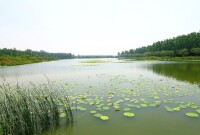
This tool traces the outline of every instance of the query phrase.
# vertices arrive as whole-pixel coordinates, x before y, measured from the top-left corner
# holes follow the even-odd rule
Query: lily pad
[[[128,117],[132,117],[136,115],[135,114],[130,112],[126,112],[125,111],[124,116]]]
[[[129,107],[133,107],[135,105],[131,104],[125,104]]]
[[[113,104],[111,103],[106,104],[109,106],[110,106]]]
[[[197,109],[196,112],[200,113],[200,109]]]
[[[165,106],[165,109],[170,112],[173,112],[174,110],[175,109],[168,107],[170,106]]]
[[[97,112],[93,110],[94,111],[90,111],[90,113],[95,114]]]
[[[126,111],[130,111],[132,109],[128,108],[125,108],[122,110]]]
[[[60,112],[59,117],[64,118],[62,117],[66,117],[66,113],[61,113]]]
[[[107,116],[100,116],[100,119],[103,120],[108,120],[110,118]]]
[[[176,107],[172,109],[176,110],[174,111],[180,111],[180,107]]]
[[[105,106],[104,105],[103,110],[109,110],[111,108],[109,106]]]
[[[156,99],[160,98],[157,96],[152,97],[155,99]]]
[[[195,105],[193,105],[189,107],[192,107],[190,108],[196,109],[199,107]]]
[[[84,111],[88,109],[82,107],[83,108],[78,109],[81,111]]]
[[[94,114],[95,117],[99,117],[104,116],[102,114],[98,113]]]
[[[149,105],[145,104],[140,104],[141,107],[147,107]]]
[[[90,101],[89,103],[90,105],[94,105],[94,101]]]
[[[187,108],[187,105],[179,105],[179,107],[183,109]]]
[[[116,111],[120,111],[120,107],[118,106],[114,106],[114,110]]]
[[[103,106],[101,105],[97,105],[97,108],[101,108]]]
[[[140,101],[146,101],[146,99],[145,98],[141,98]]]
[[[189,112],[185,114],[186,116],[191,117],[198,117],[199,115],[195,113]]]
[[[142,107],[138,105],[133,105],[133,107],[138,108],[138,109]]]
[[[101,111],[103,109],[101,108],[100,109],[99,107],[95,109]]]

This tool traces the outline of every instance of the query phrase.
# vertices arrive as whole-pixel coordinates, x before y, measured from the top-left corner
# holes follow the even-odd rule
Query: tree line
[[[115,58],[117,56],[109,55],[79,55],[75,56],[75,58]]]
[[[73,58],[74,56],[73,54],[69,53],[50,53],[42,50],[40,51],[34,51],[30,49],[24,50],[26,51],[18,50],[15,48],[10,49],[6,48],[1,49],[0,47],[0,57],[23,57],[21,56],[26,57],[38,57],[43,58],[58,59],[66,59]]]
[[[127,51],[118,52],[118,57],[134,57],[153,56],[169,56],[173,57],[180,56],[200,56],[200,33],[198,32],[194,32],[186,35],[182,35],[161,41],[156,42],[151,45],[146,46],[134,49],[126,50]]]

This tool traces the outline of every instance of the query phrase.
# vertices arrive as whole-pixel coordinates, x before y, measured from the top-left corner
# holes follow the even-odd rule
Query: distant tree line
[[[73,54],[69,53],[50,53],[42,50],[40,51],[34,51],[30,49],[28,49],[24,51],[18,50],[14,48],[13,49],[3,48],[4,49],[0,49],[0,57],[22,57],[20,56],[27,57],[39,57],[44,58],[59,59],[66,59],[73,58],[74,56]]]
[[[115,58],[117,56],[109,55],[78,55],[74,58]]]
[[[169,56],[173,57],[178,56],[200,56],[200,33],[198,32],[194,32],[187,35],[183,35],[179,36],[169,39],[167,39],[163,41],[159,41],[145,47],[135,48],[137,49],[132,49],[120,52],[118,52],[118,56],[121,57],[131,57],[156,56]]]

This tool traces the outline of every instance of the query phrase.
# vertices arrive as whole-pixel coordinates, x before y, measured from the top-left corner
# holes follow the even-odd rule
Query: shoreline
[[[59,60],[61,59],[51,58],[35,57],[0,57],[0,67],[9,66],[14,66],[21,65],[32,64],[36,63],[47,62],[52,61]],[[177,57],[161,57],[151,56],[149,57],[119,57],[117,58],[121,60],[140,61],[189,61],[200,62],[200,56],[193,56]]]
[[[58,59],[50,58],[34,57],[0,57],[0,65],[1,67],[8,66],[15,66],[20,65],[31,64],[35,63],[46,62],[56,60]]]
[[[157,61],[155,60],[162,61],[199,61],[200,63],[200,56],[191,56],[177,57],[162,57],[151,56],[147,57],[118,57],[118,59],[127,60],[143,61],[147,60],[151,60],[155,61],[153,60]]]

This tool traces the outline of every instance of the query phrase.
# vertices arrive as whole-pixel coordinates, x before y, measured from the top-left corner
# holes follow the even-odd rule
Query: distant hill
[[[153,56],[169,56],[173,57],[178,56],[180,57],[185,56],[200,56],[200,33],[198,32],[194,32],[186,35],[182,35],[161,41],[156,42],[151,45],[146,46],[134,49],[126,50],[127,51],[118,52],[118,57],[134,57]]]

